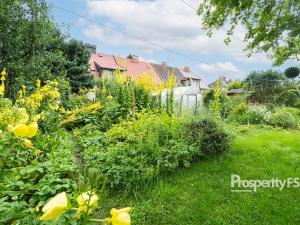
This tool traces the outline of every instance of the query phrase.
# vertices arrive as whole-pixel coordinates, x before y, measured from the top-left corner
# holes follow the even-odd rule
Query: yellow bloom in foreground
[[[42,208],[42,210],[44,213],[40,218],[40,220],[50,220],[57,221],[62,214],[63,214],[66,209],[68,209],[68,201],[67,196],[65,192],[63,192],[56,195],[56,196],[49,200],[47,204]]]
[[[28,128],[27,129],[27,125],[23,124],[18,124],[20,125],[17,125],[14,127],[13,128],[9,127],[9,130],[13,133],[18,137],[26,137]]]
[[[13,127],[14,128],[9,127],[9,130],[14,133],[17,137],[24,137],[31,138],[35,136],[37,132],[38,128],[38,124],[35,122],[34,122],[29,125],[28,126],[24,124],[20,124]]]
[[[92,207],[96,207],[99,200],[99,197],[93,192],[87,192],[83,193],[77,197],[77,202],[79,207],[77,211],[77,218],[80,218],[80,212],[86,212],[90,213]],[[88,209],[89,207],[89,211]]]
[[[124,208],[118,210],[114,208],[110,210],[112,211],[110,212],[112,216],[111,221],[112,225],[130,225],[131,223],[131,221],[129,213],[131,210],[131,208],[130,207]]]
[[[30,148],[32,145],[32,141],[28,139],[25,139],[23,143],[25,144],[23,145],[27,148]]]
[[[30,138],[34,137],[36,134],[38,130],[38,124],[35,122],[31,123],[31,124],[27,126],[27,137]]]

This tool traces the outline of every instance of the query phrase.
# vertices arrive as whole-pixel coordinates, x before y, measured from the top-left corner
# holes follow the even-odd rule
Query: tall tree
[[[0,0],[0,66],[6,67],[8,72],[6,90],[6,96],[11,97],[15,97],[21,85],[26,84],[29,90],[34,86],[36,79],[46,80],[55,78],[56,76],[64,74],[64,67],[61,67],[64,61],[63,51],[64,37],[53,23],[48,11],[48,7],[45,0]],[[52,72],[56,70],[55,74]]]
[[[224,1],[220,0],[204,0],[200,5],[197,13],[203,17],[203,28],[207,30],[209,35],[212,35],[212,29],[218,29],[226,25],[231,26],[227,32],[228,36],[224,43],[229,43],[234,30],[237,25],[241,24],[248,30],[244,40],[247,44],[246,50],[250,54],[256,51],[261,51],[271,53],[275,61],[275,64],[279,65],[288,59],[300,59],[300,0],[294,0],[228,0]]]
[[[86,48],[82,42],[74,40],[70,40],[70,41],[65,43],[65,54],[68,61],[66,65],[67,75],[67,76],[70,80],[71,87],[73,92],[77,92],[82,88],[92,88],[94,84],[94,79],[88,68],[88,63],[90,55],[89,51]]]
[[[281,73],[276,71],[269,70],[267,71],[263,71],[257,72],[255,71],[250,73],[244,81],[245,87],[250,93],[250,99],[255,102],[264,103],[271,103],[271,102],[275,103],[276,101],[276,97],[284,91],[283,86],[284,77]]]

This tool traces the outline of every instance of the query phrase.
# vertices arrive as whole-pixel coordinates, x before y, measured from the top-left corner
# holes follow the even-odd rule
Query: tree
[[[72,86],[72,91],[76,93],[82,88],[92,88],[94,85],[94,79],[92,75],[89,70],[88,63],[90,55],[89,51],[86,48],[82,42],[74,40],[70,40],[70,41],[65,43],[64,51],[67,59],[66,68],[66,72],[67,76],[70,80],[71,88]]]
[[[250,93],[250,97],[248,98],[252,101],[260,103],[276,103],[276,97],[284,91],[283,86],[284,77],[283,77],[282,73],[276,71],[268,70],[266,71],[261,71],[259,72],[255,71],[250,73],[244,81],[245,85],[245,87]]]
[[[233,81],[228,85],[227,90],[229,91],[233,89],[238,89],[243,87],[241,86],[243,86],[241,81],[237,80]]]
[[[12,98],[16,97],[18,91],[21,85],[25,84],[29,90],[34,87],[36,79],[39,79],[43,81],[57,79],[64,75],[65,71],[63,64],[65,60],[63,54],[64,37],[54,24],[49,16],[48,7],[45,0],[0,0],[0,6],[1,10],[0,15],[0,66],[6,67],[8,72],[6,90],[6,96]]]
[[[286,69],[284,73],[284,74],[287,78],[292,79],[297,78],[295,77],[299,76],[300,72],[300,69],[297,67],[290,67]]]
[[[300,0],[241,0],[243,1],[231,0],[224,1],[216,0],[204,0],[200,5],[197,13],[203,17],[203,28],[207,30],[209,35],[212,35],[212,29],[218,29],[226,25],[230,26],[227,32],[228,37],[224,42],[228,44],[236,26],[241,24],[248,30],[244,39],[247,44],[246,49],[250,55],[255,51],[266,52],[271,54],[275,60],[275,64],[279,65],[288,59],[295,59],[299,60],[300,54]]]

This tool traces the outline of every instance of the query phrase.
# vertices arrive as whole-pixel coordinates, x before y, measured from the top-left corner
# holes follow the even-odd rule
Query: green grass
[[[108,206],[131,206],[135,208],[132,214],[133,225],[194,225],[223,224],[252,225],[256,224],[289,225],[300,224],[300,188],[288,188],[283,190],[268,188],[260,189],[256,192],[244,193],[231,193],[230,182],[231,174],[238,174],[243,179],[269,179],[273,178],[285,179],[289,177],[300,177],[300,132],[294,131],[288,131],[269,128],[250,128],[243,132],[239,132],[233,140],[231,150],[228,154],[198,161],[189,168],[178,170],[166,177],[160,179],[153,185],[140,192],[136,192],[132,195],[122,197],[118,195],[107,202]]]

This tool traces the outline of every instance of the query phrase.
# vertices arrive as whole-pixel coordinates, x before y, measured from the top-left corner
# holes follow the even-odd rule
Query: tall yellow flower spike
[[[5,92],[5,90],[4,81],[2,81],[0,85],[0,97],[3,97]]]
[[[114,208],[110,210],[112,211],[111,212],[112,218],[108,220],[113,224],[111,225],[131,225],[131,219],[129,213],[132,209],[129,207],[125,208],[123,208],[118,210]]]
[[[216,85],[214,89],[214,96],[216,97],[220,97],[221,95],[221,82],[222,81],[218,80],[216,81]]]
[[[6,76],[7,74],[6,69],[5,67],[1,73],[1,76]]]
[[[40,218],[40,220],[53,220],[55,223],[59,218],[64,212],[66,210],[69,208],[68,200],[67,197],[66,192],[63,192],[58,194],[48,201],[48,203],[42,208],[42,212],[44,213]]]
[[[36,86],[38,90],[41,86],[41,80],[37,79],[36,82]]]
[[[6,79],[7,78],[5,78],[7,74],[6,72],[6,68],[5,67],[1,73],[0,84],[1,82],[0,87],[0,97],[3,97],[5,92],[5,83],[4,83]]]

